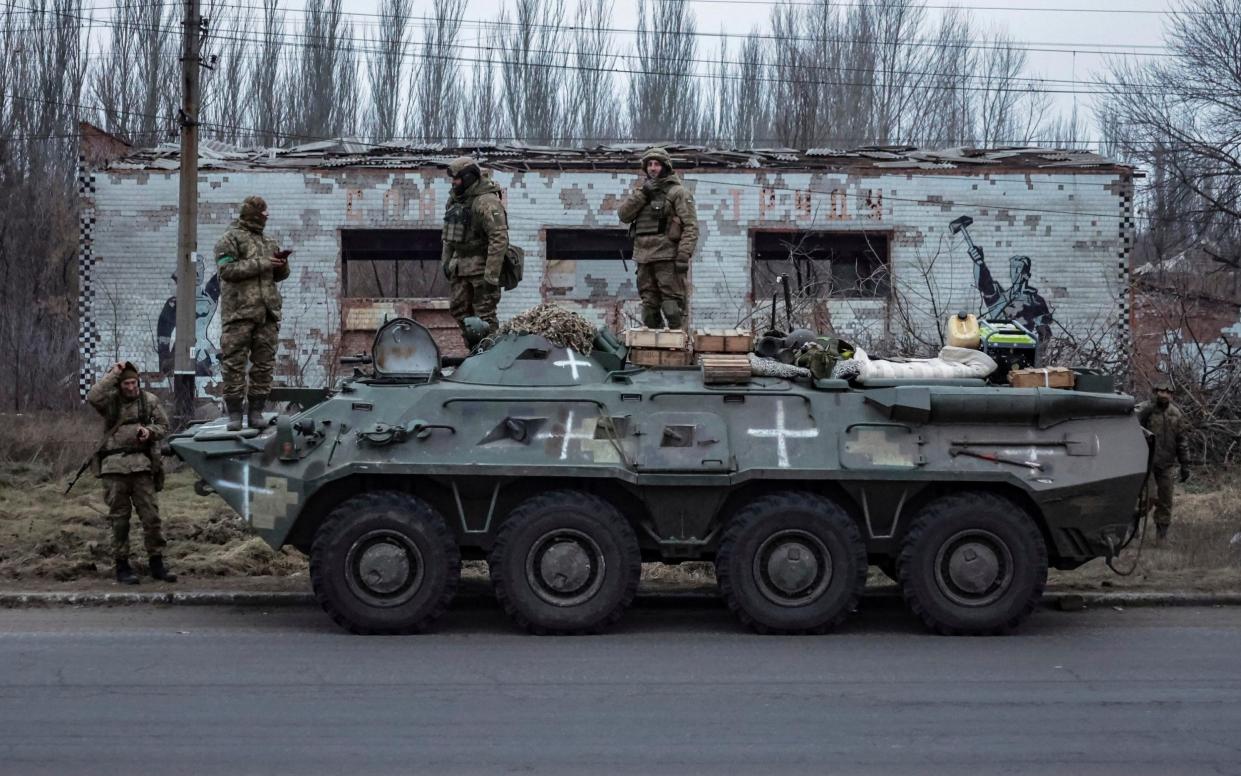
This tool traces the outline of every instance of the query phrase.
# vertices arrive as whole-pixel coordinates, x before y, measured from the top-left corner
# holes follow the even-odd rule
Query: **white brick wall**
[[[894,290],[914,318],[929,327],[931,311],[979,310],[980,303],[963,241],[949,234],[948,222],[960,215],[973,216],[972,235],[985,250],[995,278],[1007,287],[1009,255],[1029,255],[1033,265],[1032,285],[1049,301],[1058,326],[1081,332],[1107,329],[1120,337],[1121,302],[1128,285],[1120,265],[1125,183],[1119,175],[1084,171],[972,174],[967,170],[917,174],[819,174],[762,170],[684,173],[696,197],[701,235],[691,273],[693,326],[732,326],[750,312],[750,232],[761,227],[888,232]],[[294,252],[291,278],[283,284],[286,318],[278,379],[314,385],[325,380],[319,365],[339,327],[340,228],[439,228],[449,183],[440,170],[342,169],[200,173],[199,249],[212,276],[211,249],[246,195],[260,194],[270,203],[269,233]],[[158,318],[175,285],[177,174],[160,172],[103,171],[95,173],[94,227],[82,260],[91,262],[88,322],[98,330],[98,345],[84,371],[97,373],[118,355],[155,371]],[[507,193],[511,239],[528,251],[524,284],[504,297],[500,312],[505,318],[542,301],[544,258],[541,230],[551,227],[617,227],[616,206],[637,177],[629,172],[562,172],[543,170],[493,175]],[[836,300],[829,307],[840,334],[873,339],[899,323],[887,300]],[[206,337],[218,345],[219,314],[213,316]],[[626,312],[637,315],[637,298],[625,304]],[[610,267],[604,274],[614,282],[621,277]]]

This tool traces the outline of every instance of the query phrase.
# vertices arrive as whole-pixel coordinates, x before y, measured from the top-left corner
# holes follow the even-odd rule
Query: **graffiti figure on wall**
[[[983,249],[975,244],[966,228],[974,222],[970,216],[962,216],[949,223],[950,231],[954,234],[962,234],[968,246],[968,254],[973,261],[975,286],[980,293],[985,310],[982,316],[988,320],[1010,320],[1019,322],[1044,342],[1050,338],[1053,315],[1047,302],[1037,289],[1029,285],[1032,267],[1031,259],[1027,256],[1016,255],[1009,258],[1010,284],[1005,288],[996,281],[985,261]]]
[[[207,280],[204,262],[200,256],[195,263],[196,278],[195,289],[195,343],[193,353],[197,377],[210,377],[218,375],[219,362],[218,349],[209,336],[209,327],[218,306],[220,288],[218,275],[214,274]],[[175,293],[166,300],[157,322],[157,343],[160,371],[169,375],[174,367],[173,347],[175,342],[176,308],[176,298]],[[175,272],[172,276],[175,288],[176,276]]]

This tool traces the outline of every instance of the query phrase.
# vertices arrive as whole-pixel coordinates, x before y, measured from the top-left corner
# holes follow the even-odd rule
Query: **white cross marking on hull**
[[[554,431],[543,431],[536,435],[536,439],[561,439],[561,447],[559,460],[567,460],[570,440],[594,440],[594,431],[589,417],[580,432],[575,432],[573,428],[575,419],[575,410],[570,408],[565,424],[563,433],[558,433]]]
[[[775,438],[777,442],[778,464],[780,468],[789,468],[790,464],[787,443],[788,438],[814,438],[818,436],[820,431],[816,428],[794,430],[785,428],[785,404],[782,400],[776,403],[776,415],[775,428],[767,429],[748,429],[748,435],[760,438]]]
[[[554,365],[562,368],[568,366],[571,370],[571,375],[573,380],[579,380],[578,366],[590,366],[590,361],[580,361],[576,360],[576,352],[571,348],[567,348],[568,359],[553,362]]]

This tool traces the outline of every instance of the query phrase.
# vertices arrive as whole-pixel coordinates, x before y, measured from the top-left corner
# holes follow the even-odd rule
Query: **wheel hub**
[[[989,531],[977,529],[958,532],[949,538],[939,547],[934,564],[935,581],[941,592],[952,602],[963,606],[976,607],[989,605],[1000,599],[1012,585],[1016,573],[1012,552],[1002,538]]]
[[[999,558],[993,549],[979,542],[968,542],[953,550],[948,562],[949,575],[952,583],[966,592],[974,594],[982,593],[994,584],[1000,573]]]
[[[362,553],[358,566],[359,581],[372,591],[381,594],[389,594],[400,588],[408,579],[410,568],[408,556],[402,548],[386,542],[373,545]]]
[[[526,579],[534,593],[545,602],[560,607],[574,606],[586,602],[596,595],[604,582],[606,567],[603,551],[592,537],[580,530],[564,528],[547,532],[532,544],[526,558]]]
[[[796,541],[791,541],[779,545],[772,552],[767,562],[768,575],[775,587],[785,594],[792,595],[802,591],[812,584],[818,573],[819,564],[812,550],[806,545]]]
[[[579,589],[589,580],[591,569],[591,560],[586,548],[577,542],[571,540],[557,543],[548,548],[543,554],[539,569],[543,583],[558,593],[568,593]]]
[[[421,551],[411,538],[398,531],[386,529],[379,529],[365,534],[352,543],[345,560],[345,580],[351,592],[366,605],[385,608],[402,605],[414,597],[422,586],[424,567]]]
[[[832,579],[833,566],[830,552],[822,541],[812,533],[801,530],[784,530],[767,537],[754,556],[754,577],[758,588],[764,597],[781,606],[802,606],[814,602],[826,591]]]

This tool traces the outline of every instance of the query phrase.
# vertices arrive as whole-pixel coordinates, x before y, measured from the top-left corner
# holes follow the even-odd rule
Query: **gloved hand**
[[[1179,479],[1181,483],[1185,483],[1190,479],[1192,472],[1189,464],[1181,464],[1180,468]]]
[[[983,263],[984,258],[982,249],[975,246],[970,246],[967,251],[967,253],[972,260],[976,263]]]
[[[443,266],[443,271],[446,278],[452,280],[457,277],[458,259],[453,258]]]
[[[648,177],[642,183],[641,190],[648,198],[652,197],[657,191],[657,187],[654,180]]]

